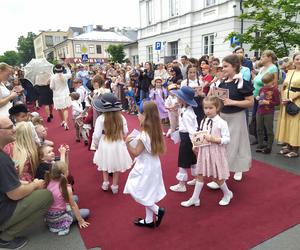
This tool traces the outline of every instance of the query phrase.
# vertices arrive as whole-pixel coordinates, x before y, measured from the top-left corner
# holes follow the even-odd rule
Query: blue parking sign
[[[161,50],[161,42],[155,42],[155,50]]]

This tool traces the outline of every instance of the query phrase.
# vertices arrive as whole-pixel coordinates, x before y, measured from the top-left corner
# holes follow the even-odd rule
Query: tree
[[[28,63],[31,59],[35,57],[34,46],[34,40],[36,36],[34,33],[30,32],[28,32],[27,35],[27,37],[21,36],[18,39],[18,44],[17,48],[20,56],[20,62],[24,64]]]
[[[110,57],[110,61],[115,62],[121,63],[124,62],[125,55],[124,50],[124,46],[122,45],[109,45],[106,51],[110,54],[111,58]]]
[[[5,52],[4,53],[4,54],[0,56],[0,62],[4,62],[12,66],[18,65],[19,63],[19,54],[15,51],[7,51]]]
[[[297,21],[297,16],[299,16],[300,8],[299,0],[243,0],[243,7],[244,13],[239,16],[242,21],[247,20],[254,21],[254,22],[245,33],[241,34],[234,32],[230,33],[226,40],[228,40],[235,36],[242,43],[250,44],[252,50],[261,50],[270,49],[274,51],[278,57],[288,56],[291,49],[295,46],[300,44],[300,24],[298,19]]]

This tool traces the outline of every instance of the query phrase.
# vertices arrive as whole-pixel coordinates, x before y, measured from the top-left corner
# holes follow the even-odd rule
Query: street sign
[[[239,46],[241,44],[239,40],[236,36],[234,36],[230,38],[230,46],[232,47]]]
[[[161,42],[155,42],[155,50],[161,50]]]
[[[82,60],[83,62],[88,61],[88,54],[82,54]]]
[[[87,49],[84,45],[81,50],[81,52],[85,54],[87,51]]]

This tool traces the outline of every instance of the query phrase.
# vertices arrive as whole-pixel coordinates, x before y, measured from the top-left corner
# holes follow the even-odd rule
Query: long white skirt
[[[249,136],[246,120],[245,110],[238,112],[229,114],[225,113],[221,113],[221,118],[223,118],[228,124],[229,129],[230,133],[230,143],[226,147],[226,154],[228,162],[229,170],[232,172],[245,172],[249,170],[251,166],[252,160]]]
[[[158,202],[166,196],[166,192],[163,180],[160,160],[158,156],[141,155],[136,158],[136,162],[128,177],[124,190],[124,194],[129,194],[139,203],[145,206],[151,206]]]
[[[98,148],[94,155],[93,161],[97,166],[99,171],[106,171],[110,173],[119,172],[124,172],[128,169],[131,168],[132,162],[132,160],[126,146],[125,142],[122,140],[112,142],[110,141],[105,140],[105,136],[103,135],[100,140]]]

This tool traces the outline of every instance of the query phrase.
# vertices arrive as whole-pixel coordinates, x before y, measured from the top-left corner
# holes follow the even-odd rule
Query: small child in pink
[[[221,118],[218,114],[221,107],[221,102],[217,97],[209,96],[204,99],[203,102],[204,112],[206,117],[201,121],[200,130],[204,131],[205,129],[209,133],[204,137],[211,144],[203,146],[200,146],[198,152],[197,164],[195,172],[197,173],[195,188],[192,197],[188,200],[180,203],[182,206],[187,207],[200,205],[200,201],[199,197],[204,184],[204,177],[212,177],[215,182],[219,185],[224,195],[222,199],[220,200],[219,205],[224,206],[228,205],[233,197],[233,193],[228,188],[226,182],[230,175],[226,156],[225,145],[230,142],[230,135],[228,126],[226,121]]]
[[[53,203],[49,209],[46,215],[46,222],[49,228],[50,232],[56,233],[61,236],[69,233],[70,227],[73,221],[77,221],[80,228],[86,228],[90,224],[83,219],[88,217],[90,212],[88,209],[79,209],[74,199],[71,185],[69,185],[67,180],[68,172],[68,166],[64,161],[59,161],[54,163],[52,167],[50,172],[46,172],[45,180],[48,190],[52,193],[53,199]]]

